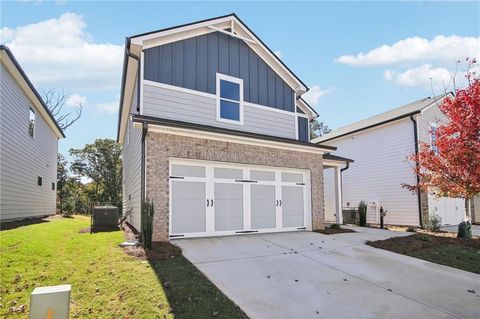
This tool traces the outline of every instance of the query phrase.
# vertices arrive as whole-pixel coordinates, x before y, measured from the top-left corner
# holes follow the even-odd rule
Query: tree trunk
[[[468,198],[465,198],[465,217],[466,221],[472,222],[471,219],[471,203],[472,199]]]

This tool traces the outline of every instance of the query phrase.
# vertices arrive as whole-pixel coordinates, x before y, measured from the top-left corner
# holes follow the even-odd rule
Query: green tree
[[[332,130],[328,128],[328,126],[323,122],[324,121],[320,122],[316,119],[315,119],[310,122],[310,140],[324,135],[330,132]]]
[[[69,177],[67,165],[68,165],[68,162],[62,154],[58,153],[57,156],[57,210],[58,208],[63,215],[63,203],[67,197],[67,195],[65,192],[65,186]]]
[[[110,203],[121,208],[122,174],[121,145],[110,139],[98,139],[92,144],[86,144],[84,148],[78,149],[70,149],[70,155],[74,158],[70,169],[78,176],[83,176],[91,179],[94,186],[94,190],[91,196],[95,202],[106,203]]]

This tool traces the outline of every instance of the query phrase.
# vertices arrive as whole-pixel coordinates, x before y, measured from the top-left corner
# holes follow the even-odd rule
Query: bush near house
[[[367,214],[367,206],[365,202],[363,201],[362,200],[359,204],[358,208],[359,214],[359,224],[361,227],[365,227],[367,218],[366,216]]]

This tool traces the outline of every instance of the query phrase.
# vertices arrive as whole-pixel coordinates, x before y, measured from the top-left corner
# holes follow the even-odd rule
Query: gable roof
[[[229,35],[237,37],[243,40],[273,69],[291,86],[294,81],[297,87],[293,87],[298,96],[309,90],[306,84],[302,82],[300,78],[295,75],[282,60],[278,58],[275,54],[235,13],[231,13],[226,15],[162,29],[130,36],[129,38],[133,44],[140,45],[144,48],[148,48],[173,42],[207,33],[216,31],[229,33]],[[258,54],[262,51],[267,54]]]
[[[65,138],[64,133],[39,94],[14,56],[8,47],[0,44],[0,55],[1,61],[5,68],[10,72],[20,88],[24,91],[25,94],[40,113],[57,136],[59,138]]]
[[[135,85],[138,80],[137,73],[142,50],[161,45],[174,42],[212,32],[222,32],[241,39],[283,79],[296,92],[297,98],[309,90],[309,89],[265,44],[247,25],[246,26],[234,12],[230,14],[162,29],[134,35],[126,38],[126,42],[124,60],[121,88],[117,134],[117,141],[121,143],[123,139]],[[139,88],[137,88],[137,95],[139,92]]]
[[[324,142],[338,138],[377,126],[401,119],[412,115],[421,113],[430,106],[436,105],[436,103],[440,103],[446,97],[454,94],[450,93],[442,94],[437,96],[424,98],[408,104],[401,106],[380,114],[350,124],[339,128],[323,136],[313,139],[312,143]]]

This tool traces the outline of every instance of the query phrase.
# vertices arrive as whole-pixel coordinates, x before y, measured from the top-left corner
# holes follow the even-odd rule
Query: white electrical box
[[[38,287],[32,292],[30,300],[30,319],[65,319],[69,318],[70,299],[71,289],[71,285],[61,285],[57,286]]]

